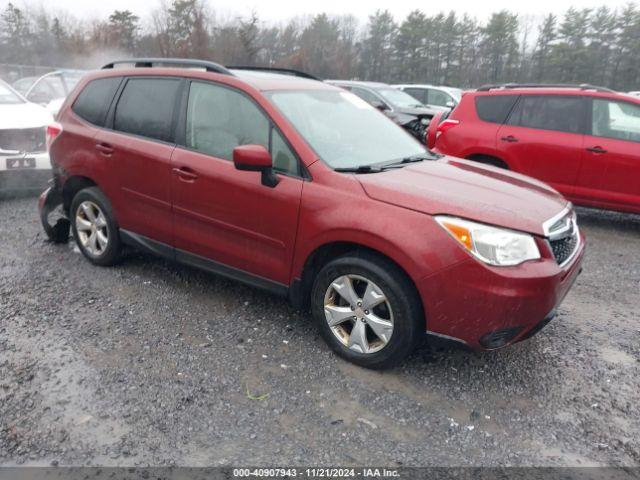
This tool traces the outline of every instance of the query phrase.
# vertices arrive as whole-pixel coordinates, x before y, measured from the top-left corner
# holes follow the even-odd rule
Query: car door
[[[591,102],[590,127],[584,141],[582,154],[583,164],[576,188],[576,196],[592,205],[612,208],[621,207],[629,207],[634,211],[640,211],[640,105],[632,102],[602,98],[593,98]]]
[[[544,181],[565,195],[572,196],[579,172],[582,156],[583,133],[585,128],[586,98],[575,95],[522,95],[504,124],[498,129],[496,139],[497,150],[502,158],[514,170]]]
[[[167,77],[136,77],[126,79],[115,105],[111,109],[107,123],[109,129],[99,131],[95,138],[95,147],[101,156],[108,160],[108,164],[117,180],[118,193],[112,200],[118,214],[118,221],[121,228],[168,245],[173,244],[173,228],[171,206],[171,154],[175,147],[174,134],[176,105],[182,83],[182,79]]]
[[[174,218],[176,241],[176,256],[179,260],[256,282],[264,287],[288,285],[303,184],[299,160],[279,131],[260,107],[243,92],[220,84],[201,81],[192,81],[184,112],[183,140],[174,152],[172,160],[173,171],[172,182]],[[270,150],[279,182],[274,188],[262,184],[260,173],[236,170],[232,160],[233,150],[237,145],[260,144]]]

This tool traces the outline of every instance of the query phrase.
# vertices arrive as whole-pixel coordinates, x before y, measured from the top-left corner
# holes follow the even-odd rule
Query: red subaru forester
[[[460,103],[445,120],[445,115],[433,120],[428,133],[430,147],[441,153],[497,166],[531,176],[547,183],[578,205],[630,212],[640,213],[640,98],[589,85],[508,85],[488,85],[464,94]]]
[[[584,245],[571,204],[545,184],[524,176],[463,160],[436,156],[385,116],[353,94],[321,82],[294,76],[226,68],[210,62],[160,59],[142,59],[112,64],[84,77],[47,133],[55,179],[53,186],[40,197],[40,209],[46,225],[49,212],[61,203],[81,252],[95,265],[114,265],[124,244],[263,288],[286,297],[296,306],[309,307],[323,337],[338,354],[357,364],[372,368],[386,368],[405,358],[427,333],[458,341],[473,348],[491,350],[528,338],[549,321],[581,269]]]

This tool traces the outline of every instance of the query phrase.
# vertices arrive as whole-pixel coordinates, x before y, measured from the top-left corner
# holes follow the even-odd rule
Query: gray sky
[[[492,12],[502,9],[508,9],[525,15],[540,16],[549,13],[561,13],[571,6],[582,7],[596,7],[606,4],[613,8],[624,5],[628,0],[540,0],[523,2],[500,0],[448,0],[444,2],[407,0],[369,0],[365,1],[325,0],[315,2],[311,1],[270,0],[261,2],[257,0],[209,0],[209,5],[224,18],[234,15],[248,15],[254,10],[261,20],[275,22],[293,17],[324,12],[335,14],[353,14],[363,20],[377,9],[389,9],[396,18],[400,19],[413,9],[419,8],[428,14],[443,10],[453,10],[459,13],[468,13],[480,19],[484,19]],[[85,18],[105,17],[115,9],[128,9],[143,18],[159,5],[159,0],[105,0],[101,1],[81,0],[57,0],[53,2],[46,2],[47,9],[61,9],[69,11],[76,17]],[[41,0],[13,0],[18,5],[44,5]],[[8,0],[0,0],[0,6],[5,6]]]

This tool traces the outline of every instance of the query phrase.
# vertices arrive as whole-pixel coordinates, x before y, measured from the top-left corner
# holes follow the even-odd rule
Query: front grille
[[[12,129],[0,130],[0,150],[17,151],[28,153],[44,152],[46,149],[46,136],[44,127],[39,128],[23,129]]]
[[[569,259],[575,250],[577,246],[578,242],[578,235],[574,233],[572,236],[556,240],[552,240],[549,242],[554,256],[558,264],[562,264]]]
[[[552,220],[546,223],[554,222],[545,228],[548,239],[549,245],[556,261],[559,265],[563,265],[570,260],[578,247],[579,241],[579,233],[575,213],[569,209],[560,219]]]

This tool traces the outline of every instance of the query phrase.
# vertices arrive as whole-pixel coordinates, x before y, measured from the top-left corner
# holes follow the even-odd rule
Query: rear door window
[[[166,142],[173,142],[173,134],[172,129],[176,100],[180,87],[181,80],[172,78],[130,78],[127,82],[118,101],[115,112],[113,129],[120,131]]]
[[[107,111],[112,101],[116,91],[121,81],[121,77],[110,77],[101,79],[93,80],[86,85],[73,104],[72,109],[76,114],[88,122],[98,126],[103,126],[105,121]]]
[[[520,100],[507,121],[509,125],[579,134],[584,131],[583,125],[585,116],[584,107],[584,97],[578,96],[544,95],[524,95]]]
[[[485,95],[475,97],[475,103],[478,116],[483,121],[495,123],[504,123],[519,96],[517,95]]]
[[[640,106],[626,102],[614,101],[602,99],[593,99],[592,114],[592,134],[593,136],[640,142]]]

